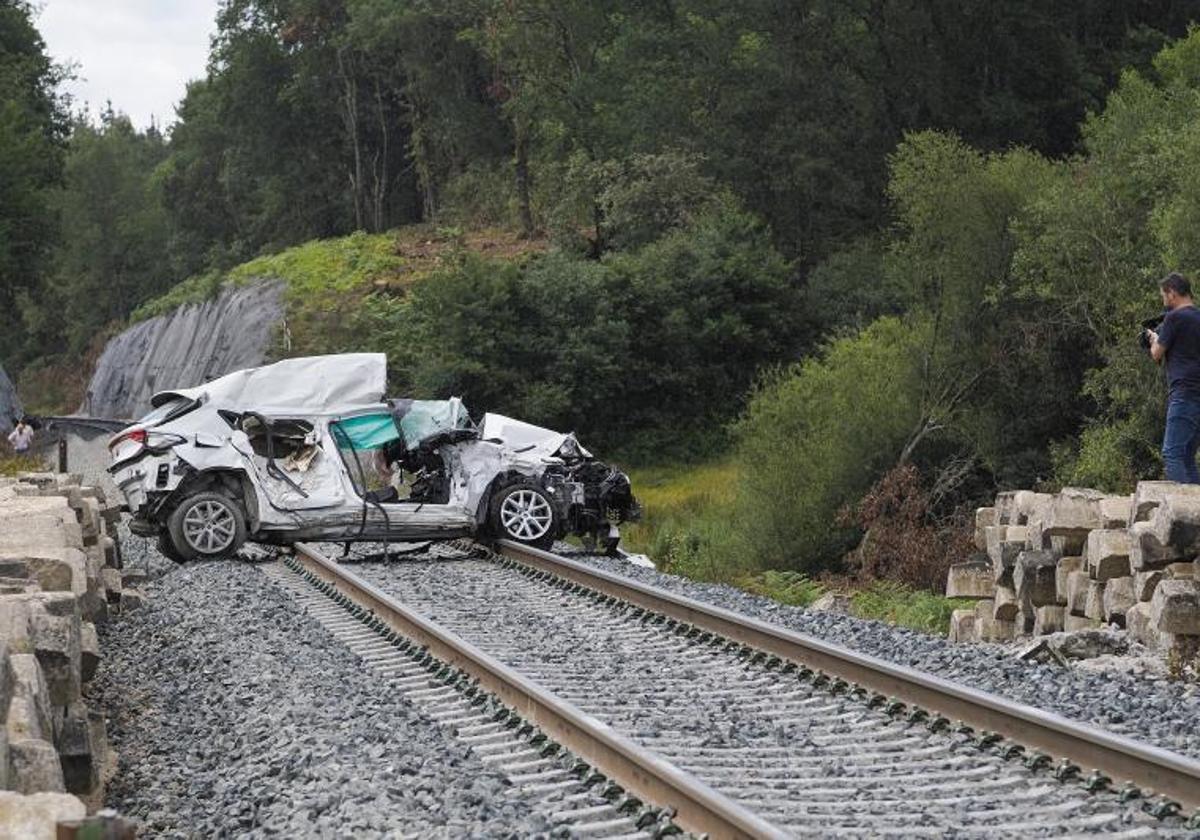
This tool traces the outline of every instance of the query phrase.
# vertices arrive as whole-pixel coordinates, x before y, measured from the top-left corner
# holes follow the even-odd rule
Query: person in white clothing
[[[16,453],[24,453],[28,450],[33,440],[34,432],[32,428],[22,418],[13,430],[8,436],[8,440]]]

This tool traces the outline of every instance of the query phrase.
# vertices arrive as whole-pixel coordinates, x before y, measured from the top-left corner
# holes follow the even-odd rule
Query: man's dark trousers
[[[1200,396],[1185,394],[1171,394],[1168,402],[1166,426],[1162,448],[1166,480],[1192,484],[1200,484],[1200,471],[1197,467],[1196,457],[1200,444]]]

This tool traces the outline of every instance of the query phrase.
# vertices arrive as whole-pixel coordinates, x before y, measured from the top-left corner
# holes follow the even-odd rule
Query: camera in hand
[[[1139,345],[1144,351],[1149,351],[1151,347],[1150,331],[1155,330],[1160,326],[1165,317],[1165,313],[1144,320],[1141,324],[1142,328],[1139,337]]]

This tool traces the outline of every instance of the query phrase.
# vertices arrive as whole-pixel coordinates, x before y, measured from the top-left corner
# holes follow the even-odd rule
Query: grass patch
[[[344,237],[310,241],[274,254],[264,255],[237,266],[227,272],[211,271],[185,280],[165,294],[141,305],[129,316],[132,323],[168,313],[181,306],[213,299],[226,286],[236,287],[265,277],[286,282],[289,310],[332,296],[349,296],[354,300],[373,292],[401,293],[414,281],[434,271],[446,258],[466,249],[494,257],[518,259],[546,250],[546,242],[519,238],[517,233],[500,229],[486,229],[469,232],[417,224],[380,234],[355,233]]]
[[[839,578],[833,583],[823,583],[797,571],[752,569],[720,561],[720,557],[749,556],[745,550],[738,550],[730,524],[738,474],[737,466],[728,459],[705,464],[634,469],[629,472],[634,491],[643,506],[643,521],[622,527],[623,545],[630,550],[648,554],[661,570],[698,580],[726,583],[791,606],[808,607],[829,590],[850,591],[853,616],[874,619],[928,633],[947,635],[952,610],[973,605],[971,600],[951,599],[884,579],[861,587]]]
[[[35,457],[20,455],[13,453],[0,453],[0,476],[12,477],[22,472],[39,472],[44,470],[44,466],[40,460]]]
[[[975,603],[969,599],[952,599],[926,591],[918,590],[890,581],[877,581],[852,594],[853,614],[861,618],[874,619],[928,633],[948,635],[951,615],[954,610],[971,606]]]
[[[622,540],[630,550],[658,555],[670,548],[671,543],[687,543],[686,532],[702,520],[712,520],[727,511],[732,502],[737,480],[737,469],[730,461],[722,461],[706,464],[633,469],[629,472],[632,487],[643,508],[642,522],[623,526]],[[685,546],[675,545],[676,551]]]

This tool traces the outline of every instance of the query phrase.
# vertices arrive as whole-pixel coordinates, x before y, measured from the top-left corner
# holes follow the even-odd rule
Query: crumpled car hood
[[[577,449],[579,455],[586,458],[592,454],[582,447],[575,438],[573,433],[561,433],[498,414],[486,413],[480,426],[480,437],[486,441],[499,441],[512,451],[547,457],[556,457],[568,441]]]

